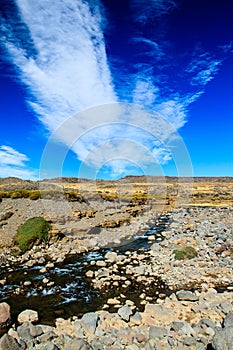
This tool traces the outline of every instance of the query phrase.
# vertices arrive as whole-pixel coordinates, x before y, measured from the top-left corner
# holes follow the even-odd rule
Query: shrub
[[[1,191],[0,194],[1,198],[10,198],[11,196],[11,192],[7,191],[9,192],[3,191]]]
[[[30,191],[29,195],[29,199],[32,200],[36,200],[40,198],[40,191],[34,190],[36,191]]]
[[[132,195],[131,204],[134,205],[145,205],[148,198],[148,195],[145,193],[135,193]]]
[[[175,254],[175,259],[178,260],[191,259],[197,256],[197,253],[195,249],[191,246],[187,246],[179,249],[175,249],[173,252],[174,256]]]
[[[10,198],[13,199],[24,198],[28,198],[29,194],[29,191],[27,190],[18,190],[10,192]]]
[[[31,249],[35,244],[39,244],[48,240],[48,233],[51,228],[51,224],[46,221],[43,217],[36,217],[29,219],[23,224],[18,228],[17,233],[14,239],[14,243],[19,246],[19,248],[23,251],[25,251]]]
[[[63,191],[56,190],[52,190],[48,189],[49,190],[42,190],[41,193],[41,198],[45,199],[54,200],[60,200],[64,199],[64,195]]]
[[[71,191],[66,191],[65,194],[67,200],[72,202],[76,201],[80,202],[80,203],[84,201],[83,197],[79,192]]]
[[[102,192],[100,195],[101,198],[106,201],[110,201],[110,202],[114,201],[118,198],[117,193],[111,192],[113,193],[109,193],[109,191],[104,191],[106,192]]]

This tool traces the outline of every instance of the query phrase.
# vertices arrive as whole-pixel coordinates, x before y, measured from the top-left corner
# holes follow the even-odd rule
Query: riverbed
[[[119,254],[123,254],[127,252],[134,252],[147,251],[150,247],[152,243],[161,242],[162,238],[161,234],[167,226],[169,221],[169,216],[164,215],[157,219],[150,229],[145,232],[118,246],[104,249],[99,249],[76,255],[67,255],[63,262],[52,264],[47,260],[34,266],[30,267],[25,263],[9,266],[1,270],[0,275],[0,280],[6,280],[5,284],[0,289],[0,295],[1,301],[6,301],[11,307],[13,319],[16,319],[18,314],[25,309],[34,309],[38,311],[42,323],[53,325],[56,318],[61,317],[68,318],[74,315],[81,316],[85,313],[91,311],[95,311],[102,308],[106,303],[109,298],[119,297],[121,293],[121,289],[110,288],[105,291],[101,291],[94,288],[91,283],[91,279],[86,277],[86,273],[93,261],[103,261],[106,253],[113,250]],[[141,310],[139,295],[143,292],[139,283],[132,283],[127,289],[124,289],[124,296],[128,299],[133,300],[138,309]],[[148,291],[148,295],[153,296],[153,302],[161,294],[169,295],[170,291],[168,287],[158,277],[155,285]],[[94,269],[98,269],[97,265]]]

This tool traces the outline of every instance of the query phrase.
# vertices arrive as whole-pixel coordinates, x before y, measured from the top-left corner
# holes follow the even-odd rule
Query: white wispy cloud
[[[214,78],[218,72],[222,63],[224,59],[225,58],[217,58],[209,53],[204,51],[199,48],[197,48],[196,50],[195,48],[193,55],[193,59],[191,59],[190,63],[186,70],[186,71],[190,76],[190,81],[191,85],[196,86],[204,86]]]
[[[176,124],[174,125],[165,118],[172,112],[167,106],[162,108],[165,115],[133,104],[127,104],[117,103],[98,106],[81,112],[69,119],[58,128],[50,140],[45,149],[41,166],[41,177],[44,177],[46,173],[46,165],[56,163],[62,166],[68,149],[72,148],[82,161],[83,163],[88,165],[95,169],[95,173],[107,164],[109,168],[110,173],[116,174],[118,169],[121,175],[124,169],[125,175],[131,168],[131,163],[136,164],[138,168],[143,169],[145,174],[153,167],[164,164],[173,158],[174,147],[183,152],[185,148],[177,132]],[[64,141],[68,148],[57,152],[54,160],[54,141],[59,139]],[[178,167],[179,160],[175,155],[174,157]],[[173,145],[177,140],[179,144],[178,148]],[[80,121],[85,121],[85,129]],[[171,109],[176,107],[170,106]]]
[[[5,29],[9,34],[1,39],[8,51],[10,59],[16,67],[23,83],[28,87],[28,101],[45,127],[53,134],[48,143],[60,141],[68,148],[75,152],[79,160],[98,169],[108,163],[113,175],[126,173],[132,163],[145,170],[153,163],[164,164],[172,157],[171,140],[178,139],[177,131],[187,122],[188,106],[203,94],[203,86],[214,77],[218,70],[221,62],[204,53],[195,55],[187,70],[192,86],[198,86],[197,91],[183,95],[175,90],[165,95],[158,83],[159,76],[155,76],[154,67],[165,53],[155,38],[144,37],[139,32],[133,40],[135,44],[142,43],[147,46],[146,54],[155,57],[153,63],[146,60],[135,65],[131,71],[126,73],[125,85],[122,89],[127,102],[133,102],[149,109],[150,111],[121,104],[114,85],[106,53],[104,34],[106,20],[99,0],[88,2],[84,0],[51,0],[48,7],[48,0],[33,1],[29,0],[15,0],[22,21],[28,30],[17,33],[21,40],[15,37],[15,31],[5,22]],[[159,19],[177,8],[174,0],[153,0],[142,4],[140,0],[130,0],[135,20],[142,26],[151,17]],[[25,172],[26,158],[20,158],[19,154],[8,164],[2,164],[7,171],[14,167],[16,172]],[[13,151],[5,148],[1,151],[7,153],[9,158]],[[13,160],[17,161],[22,163],[12,164]],[[167,58],[166,65],[170,64]],[[51,159],[55,157],[52,152]]]
[[[162,49],[159,44],[155,41],[141,36],[136,36],[138,37],[134,37],[132,40],[134,43],[138,43],[140,45],[144,44],[145,48],[143,50],[143,55],[154,57],[158,58],[156,59],[162,59],[160,58],[164,57],[164,53]]]
[[[116,101],[115,95],[107,60],[103,32],[104,18],[101,12],[101,7],[97,1],[92,9],[85,0],[62,0],[50,1],[48,6],[48,0],[35,1],[25,0],[16,0],[22,20],[27,27],[34,47],[30,49],[32,54],[28,56],[28,50],[23,45],[19,46],[18,41],[12,42],[12,40],[5,43],[12,60],[18,69],[22,80],[28,88],[29,94],[29,102],[45,126],[52,131],[69,116],[93,105]],[[23,38],[25,43],[30,38]]]
[[[169,159],[168,152],[165,152],[163,142],[176,130],[167,126],[161,121],[155,121],[153,114],[128,110],[118,104],[111,104],[109,108],[107,103],[117,101],[106,54],[103,30],[105,19],[101,10],[100,2],[96,1],[94,7],[90,8],[89,4],[83,0],[51,1],[47,7],[47,0],[32,2],[28,0],[16,0],[21,15],[21,19],[28,29],[30,36],[30,43],[34,43],[29,51],[26,45],[27,38],[23,38],[24,45],[19,43],[12,35],[10,40],[5,43],[11,58],[18,70],[22,80],[28,88],[30,104],[49,131],[54,133],[53,142],[59,140],[74,151],[80,160],[97,168],[117,157],[131,160],[135,158],[135,149],[132,144],[143,145],[137,153],[135,161],[144,166],[151,163],[152,154],[155,162],[162,162]],[[148,107],[153,106],[159,89],[149,80],[141,76],[134,82],[133,102]],[[146,44],[159,51],[157,44],[142,38]],[[103,105],[103,110],[84,110],[94,105]],[[163,0],[157,4],[160,13],[165,12]],[[165,111],[161,119],[166,118],[169,114],[162,105],[159,109]],[[127,169],[126,162],[122,160],[121,169]],[[106,149],[101,146],[107,142],[111,143]],[[150,153],[150,157],[145,156],[145,150]],[[101,149],[101,152],[94,153],[94,149]],[[114,173],[118,170],[112,167]],[[76,114],[75,119],[70,117]]]
[[[196,76],[193,77],[191,81],[191,84],[194,85],[200,85],[204,86],[213,79],[218,72],[221,64],[221,61],[217,60],[213,60],[213,61],[209,63],[207,68],[201,69],[201,70],[197,72]],[[197,68],[198,70],[198,67]]]
[[[233,41],[230,41],[230,42],[222,46],[219,47],[223,50],[224,54],[226,54],[233,53]]]
[[[139,75],[138,79],[136,81],[135,88],[133,92],[133,101],[136,105],[137,104],[147,107],[146,106],[150,107],[154,104],[159,93],[159,88],[153,84],[152,79],[150,78],[146,78],[142,76]]]
[[[176,1],[172,0],[158,0],[144,1],[143,4],[141,0],[131,0],[130,4],[132,9],[135,13],[135,16],[137,16],[137,21],[143,23],[145,23],[151,16],[156,17],[160,17],[165,15],[169,13],[174,10],[177,6]]]
[[[29,159],[25,154],[21,153],[10,146],[9,146],[4,145],[0,146],[0,177],[4,177],[13,176],[22,178],[27,179],[36,179],[36,173],[35,171],[28,168],[27,163]]]

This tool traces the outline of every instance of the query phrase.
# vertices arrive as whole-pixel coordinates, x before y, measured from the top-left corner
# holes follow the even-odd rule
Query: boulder
[[[20,338],[21,339],[26,343],[28,347],[33,346],[34,344],[33,337],[31,333],[31,329],[30,328],[32,324],[30,322],[26,322],[17,328],[17,332]]]
[[[142,318],[139,312],[137,312],[131,317],[130,318],[130,322],[136,325],[141,325],[142,319]]]
[[[29,310],[25,310],[21,312],[18,316],[18,321],[19,323],[23,323],[27,321],[30,322],[37,322],[38,320],[38,315],[37,311],[31,310],[27,309]]]
[[[72,339],[67,341],[65,345],[64,350],[93,350],[93,349],[87,342],[82,339],[78,339],[80,338],[76,339]]]
[[[213,338],[212,342],[212,346],[214,350],[233,350],[233,326],[232,326],[219,330],[217,330]]]
[[[5,334],[1,337],[0,342],[0,350],[22,350],[22,348],[15,339],[7,334]]]
[[[189,291],[183,290],[181,290],[176,293],[176,295],[178,300],[191,301],[198,301],[199,299],[200,298],[193,293]]]
[[[172,322],[171,326],[171,330],[175,330],[173,331],[178,332],[183,328],[184,325],[184,322],[177,321],[173,321],[175,322]]]
[[[157,338],[157,337],[161,338],[165,336],[167,336],[168,332],[167,329],[160,327],[155,326],[151,326],[149,329],[149,338],[152,339]]]
[[[133,313],[131,307],[126,305],[118,309],[118,314],[123,320],[128,322],[130,318],[130,317]]]
[[[226,327],[233,326],[233,312],[229,312],[231,313],[228,313],[226,317],[225,316],[223,324],[224,328]]]
[[[51,342],[47,342],[45,345],[46,350],[59,350],[59,349],[55,344]]]
[[[4,303],[0,303],[0,327],[3,327],[10,323],[10,317],[11,319],[10,312],[10,307],[7,303],[3,302]]]
[[[85,314],[84,314],[81,319],[81,321],[80,321],[83,328],[87,335],[88,334],[94,334],[96,329],[97,323],[99,316],[94,312],[90,312]]]

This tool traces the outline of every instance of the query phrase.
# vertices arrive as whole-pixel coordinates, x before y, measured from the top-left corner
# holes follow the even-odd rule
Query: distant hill
[[[158,183],[166,181],[167,183],[186,182],[190,182],[194,181],[196,183],[204,182],[233,183],[233,177],[197,177],[193,178],[187,177],[174,177],[150,176],[139,176],[129,175],[124,177],[117,180],[94,180],[82,178],[68,177],[61,177],[49,179],[45,179],[38,181],[25,180],[15,177],[0,178],[0,190],[8,191],[12,190],[23,189],[35,190],[39,188],[40,184],[63,184],[94,183],[123,183],[145,183],[147,182]]]

